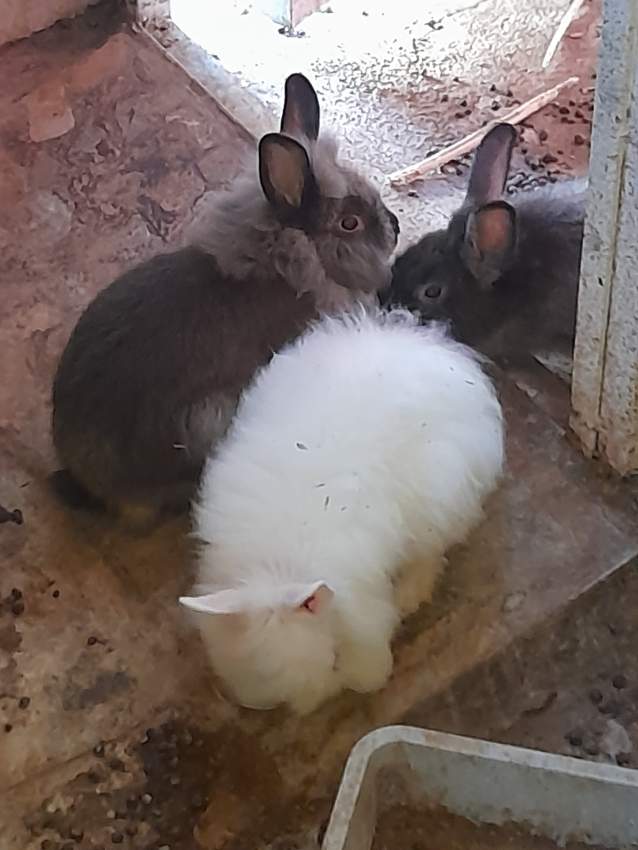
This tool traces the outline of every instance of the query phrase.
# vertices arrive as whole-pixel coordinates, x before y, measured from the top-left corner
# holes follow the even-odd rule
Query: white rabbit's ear
[[[331,602],[334,596],[334,590],[324,581],[318,581],[311,584],[296,584],[288,586],[284,589],[285,606],[306,611],[312,614],[317,614],[324,610]]]
[[[285,84],[285,97],[280,129],[282,133],[299,138],[306,138],[311,141],[315,141],[318,137],[320,124],[320,108],[318,99],[314,88],[305,76],[296,72],[288,77]]]
[[[190,610],[200,613],[204,613],[214,615],[235,615],[243,613],[247,610],[245,600],[239,591],[230,589],[195,597],[179,597],[179,603]]]
[[[293,219],[307,215],[318,199],[318,191],[307,153],[301,144],[287,136],[271,132],[261,139],[259,145],[259,176],[264,195],[281,217]]]
[[[476,151],[471,171],[466,198],[469,204],[474,207],[480,206],[500,199],[504,192],[508,175],[513,147],[516,141],[516,130],[511,124],[501,123],[493,127],[484,137]]]

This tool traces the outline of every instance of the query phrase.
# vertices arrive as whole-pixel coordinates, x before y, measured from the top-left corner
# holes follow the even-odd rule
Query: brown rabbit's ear
[[[272,133],[261,138],[259,145],[259,176],[263,192],[269,202],[281,217],[292,220],[303,217],[318,198],[318,191],[307,153],[301,144],[288,136]]]
[[[285,99],[280,128],[280,133],[299,138],[304,137],[314,142],[318,138],[320,123],[320,106],[315,90],[307,78],[298,72],[288,77],[285,84]]]
[[[476,152],[471,171],[466,199],[473,206],[480,206],[500,199],[504,191],[508,175],[512,152],[516,139],[516,129],[510,124],[502,123],[495,126],[485,135]]]
[[[503,273],[509,264],[515,250],[516,238],[516,214],[514,208],[504,201],[494,201],[470,213],[467,219],[462,253],[463,261],[482,289],[488,289]]]

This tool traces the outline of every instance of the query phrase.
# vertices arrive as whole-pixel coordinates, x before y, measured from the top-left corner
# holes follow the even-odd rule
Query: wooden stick
[[[549,43],[542,62],[542,68],[545,69],[549,65],[569,27],[579,12],[584,0],[571,0],[570,4],[566,11],[563,15],[555,32]]]
[[[578,82],[578,76],[570,78],[522,103],[486,126],[479,129],[418,163],[395,172],[387,177],[393,186],[405,185],[423,177],[451,161],[459,158],[475,149],[489,130],[497,123],[504,123],[517,124],[551,103],[564,88]]]

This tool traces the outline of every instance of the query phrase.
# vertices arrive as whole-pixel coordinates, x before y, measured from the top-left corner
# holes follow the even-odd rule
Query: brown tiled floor
[[[23,511],[24,525],[0,524],[0,846],[4,850],[95,848],[116,844],[125,848],[230,848],[311,844],[329,806],[346,753],[357,737],[376,725],[394,722],[561,612],[573,598],[638,553],[636,505],[629,490],[602,477],[567,441],[559,421],[564,408],[563,387],[551,381],[532,401],[505,378],[502,389],[509,422],[509,472],[485,525],[452,559],[434,604],[406,625],[398,642],[396,674],[387,690],[367,699],[346,695],[306,720],[236,710],[218,698],[196,641],[185,631],[175,599],[188,577],[187,522],[175,520],[145,539],[129,537],[106,519],[66,513],[49,495],[44,479],[54,466],[49,435],[49,391],[55,363],[76,316],[92,295],[130,264],[179,243],[207,193],[231,178],[251,141],[149,43],[94,13],[0,51],[0,171],[4,193],[0,216],[0,504]]]

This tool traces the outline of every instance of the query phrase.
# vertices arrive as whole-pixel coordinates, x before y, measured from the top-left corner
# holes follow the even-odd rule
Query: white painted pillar
[[[591,151],[589,196],[583,248],[572,388],[572,428],[580,438],[587,453],[601,455],[620,474],[638,473],[638,0],[605,0],[603,25],[599,59]]]

